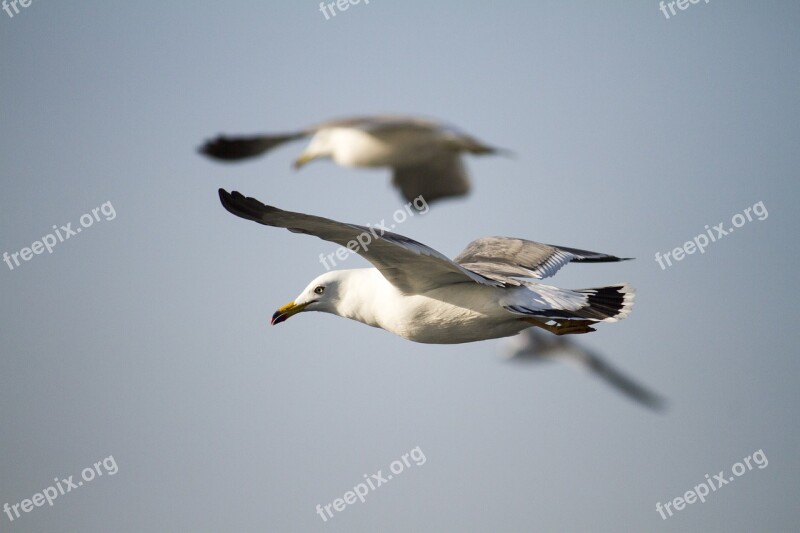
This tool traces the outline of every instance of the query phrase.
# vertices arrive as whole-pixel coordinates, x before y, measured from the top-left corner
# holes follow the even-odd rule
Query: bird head
[[[319,158],[331,157],[333,153],[333,148],[331,138],[331,131],[326,129],[321,129],[313,136],[309,144],[304,151],[294,162],[294,168],[299,169],[308,163]]]
[[[308,311],[318,311],[334,313],[339,299],[340,281],[338,272],[328,272],[314,279],[301,293],[297,298],[277,310],[272,316],[271,324],[276,325],[301,312]]]

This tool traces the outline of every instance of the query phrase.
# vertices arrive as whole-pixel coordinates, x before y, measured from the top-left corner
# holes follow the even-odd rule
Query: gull
[[[515,336],[503,342],[505,351],[501,354],[510,361],[519,362],[538,362],[550,360],[560,360],[573,363],[586,370],[593,373],[630,398],[652,409],[659,410],[665,406],[663,398],[654,393],[621,372],[593,351],[580,345],[569,338],[548,335],[534,329],[528,329]]]
[[[418,241],[378,228],[355,225],[306,214],[281,210],[240,194],[219,189],[221,204],[234,215],[266,225],[314,236],[346,247],[371,263],[373,268],[329,271],[317,277],[291,302],[278,309],[270,320],[274,326],[303,311],[318,311],[330,313],[388,331],[406,339],[420,343],[449,344],[470,342],[510,336],[534,325],[557,335],[589,333],[598,322],[614,322],[629,316],[635,291],[625,283],[598,288],[569,290],[525,280],[547,278],[569,262],[588,263],[621,261],[625,258],[508,237],[486,237],[473,241],[453,261]]]
[[[445,198],[466,195],[470,189],[470,182],[461,157],[462,152],[479,155],[509,152],[485,144],[453,127],[429,119],[392,115],[348,118],[324,122],[293,133],[249,136],[221,136],[205,143],[199,152],[218,160],[233,161],[257,156],[281,144],[310,136],[310,143],[294,163],[296,170],[315,159],[328,158],[344,167],[390,167],[393,172],[392,182],[406,200],[411,201],[421,196],[429,203]]]

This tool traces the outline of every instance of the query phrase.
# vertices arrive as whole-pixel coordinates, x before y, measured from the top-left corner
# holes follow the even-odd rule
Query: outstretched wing
[[[665,399],[625,374],[609,363],[597,353],[569,339],[565,336],[560,337],[544,333],[534,328],[530,328],[506,342],[509,350],[505,357],[513,361],[521,361],[563,360],[574,363],[597,376],[626,396],[648,407],[658,410],[664,409],[666,403]]]
[[[219,195],[223,206],[234,215],[265,225],[284,228],[296,233],[308,234],[346,247],[363,257],[377,268],[385,278],[402,292],[408,294],[419,294],[444,285],[459,283],[477,283],[501,287],[501,282],[487,279],[455,263],[432,248],[408,238],[385,230],[340,222],[316,216],[282,210],[266,205],[255,199],[246,197],[235,191],[230,193],[220,188]]]
[[[443,151],[432,158],[420,164],[394,168],[393,183],[400,191],[406,200],[411,201],[420,196],[429,204],[439,199],[466,195],[470,189],[470,182],[460,155],[456,152]]]
[[[616,389],[630,398],[656,410],[660,410],[665,407],[665,403],[664,399],[630,377],[625,374],[609,363],[589,350],[584,350],[583,352],[573,356],[589,370],[597,376]]]
[[[543,279],[554,275],[561,267],[571,262],[583,262],[587,263],[624,261],[630,258],[621,258],[611,255],[558,246],[549,245],[527,240],[507,237],[485,237],[472,242],[453,260],[460,265],[483,276],[508,284],[519,285],[519,281],[513,278],[526,278]]]
[[[218,160],[233,161],[255,157],[275,147],[290,141],[305,137],[308,132],[298,132],[296,133],[276,135],[228,136],[221,135],[214,139],[206,142],[198,149],[201,153]]]
[[[439,122],[425,118],[394,114],[381,114],[369,116],[356,116],[333,119],[318,123],[310,127],[307,131],[314,132],[322,129],[333,128],[354,128],[376,134],[383,134],[401,131],[430,131],[443,128]]]

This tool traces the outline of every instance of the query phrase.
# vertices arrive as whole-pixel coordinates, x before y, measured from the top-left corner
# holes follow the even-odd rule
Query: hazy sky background
[[[111,455],[119,468],[11,522],[0,513],[0,531],[210,531],[763,531],[796,529],[800,439],[797,293],[800,108],[800,3],[710,0],[665,19],[655,2],[440,2],[371,0],[325,21],[317,2],[33,2],[12,19],[0,10],[0,252],[13,253],[108,201],[117,213],[13,270],[0,263],[0,439],[0,505],[16,503]],[[639,291],[631,318],[577,339],[671,400],[665,414],[650,412],[568,365],[512,365],[499,359],[500,341],[448,346],[421,345],[332,315],[308,313],[271,328],[268,318],[324,270],[317,256],[337,250],[333,244],[236,219],[220,207],[216,188],[234,189],[277,206],[362,224],[388,219],[401,203],[384,170],[347,170],[322,161],[295,173],[289,166],[303,146],[295,143],[256,161],[235,165],[216,164],[195,153],[202,141],[219,133],[284,132],[332,117],[379,112],[412,113],[441,118],[517,155],[468,159],[474,194],[438,204],[396,229],[453,257],[474,237],[508,235],[638,258],[625,264],[569,266],[551,281],[574,288],[628,281]],[[761,448],[770,462],[663,521],[655,509]],[[427,457],[324,524],[315,511],[418,445]],[[761,200],[769,214],[663,271],[654,252],[667,252]],[[361,258],[349,258],[345,268],[367,266]]]

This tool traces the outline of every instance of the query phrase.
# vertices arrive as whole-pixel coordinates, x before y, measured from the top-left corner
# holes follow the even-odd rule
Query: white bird
[[[470,182],[461,157],[461,153],[492,154],[506,151],[489,146],[454,128],[428,119],[401,116],[384,115],[371,117],[360,117],[328,121],[293,133],[274,135],[237,136],[233,137],[220,136],[199,148],[201,152],[215,159],[231,161],[254,157],[286,142],[311,136],[310,144],[294,163],[296,169],[315,159],[328,158],[345,167],[390,167],[393,171],[393,183],[409,202],[420,196],[430,203],[439,199],[466,195],[470,189]]]
[[[518,335],[503,342],[503,356],[512,362],[537,362],[557,360],[573,363],[579,367],[594,374],[630,398],[651,408],[659,410],[664,407],[664,399],[620,371],[595,352],[573,341],[567,337],[559,337],[545,334],[533,329],[527,329]]]
[[[311,282],[295,300],[277,310],[272,319],[273,326],[302,311],[322,311],[378,327],[415,342],[443,344],[471,342],[513,335],[531,326],[537,326],[557,335],[594,332],[592,325],[601,322],[615,322],[629,315],[635,292],[626,284],[589,289],[569,290],[524,280],[528,278],[540,279],[550,276],[569,262],[610,262],[624,260],[614,256],[505,237],[487,237],[474,241],[452,261],[433,249],[406,237],[376,228],[344,223],[310,215],[280,210],[239,194],[219,189],[222,205],[234,215],[270,226],[286,228],[293,232],[309,234],[346,247],[374,264],[374,268],[332,271],[321,275]]]

